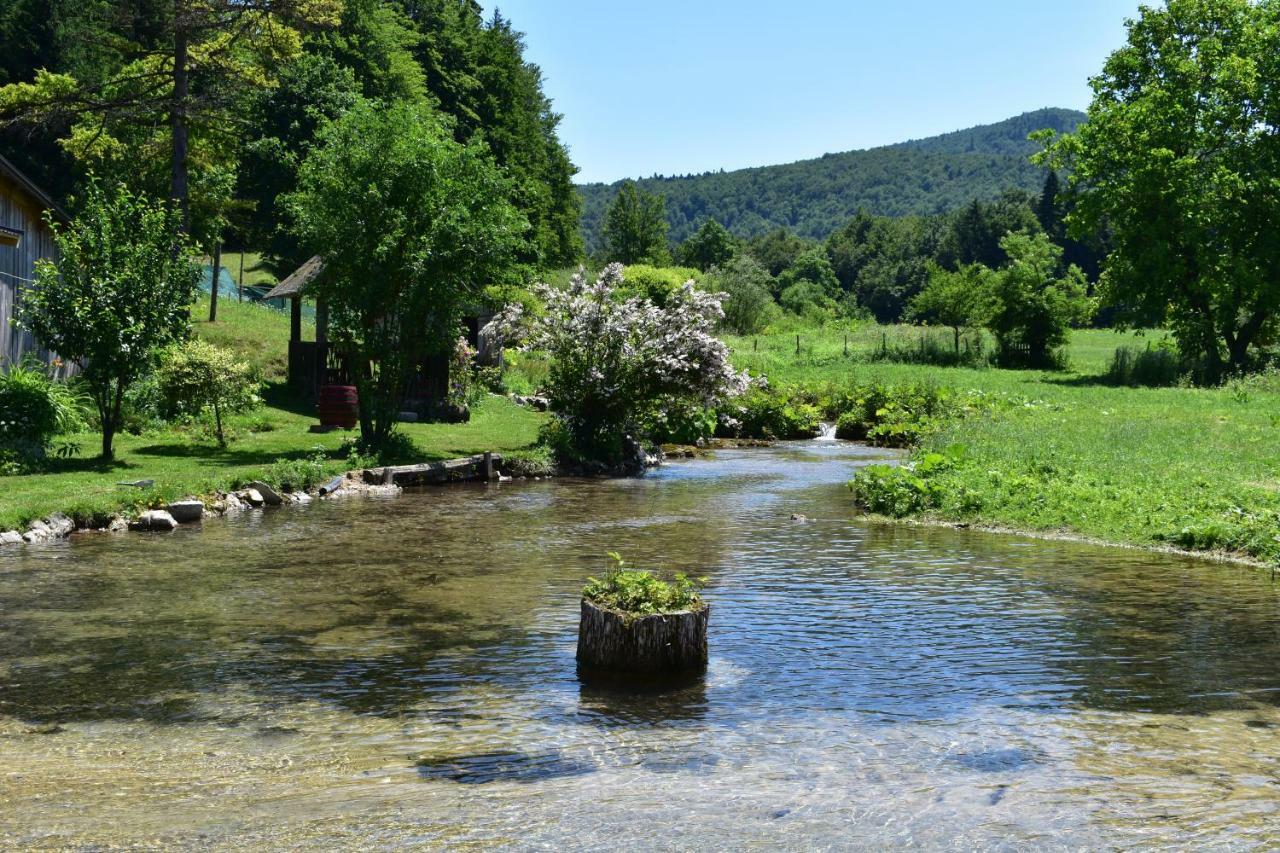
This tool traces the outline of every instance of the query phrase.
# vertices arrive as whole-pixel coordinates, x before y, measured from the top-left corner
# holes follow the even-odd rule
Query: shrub
[[[836,437],[853,440],[864,440],[879,446],[903,447],[915,445],[923,435],[954,414],[957,409],[953,392],[927,383],[913,383],[898,385],[873,384],[856,385],[836,394],[828,401],[828,411],[837,412]]]
[[[779,296],[779,302],[784,309],[796,315],[818,323],[834,318],[839,312],[839,306],[824,290],[818,283],[802,280],[785,288]]]
[[[1176,385],[1184,371],[1175,346],[1169,341],[1162,341],[1154,346],[1150,344],[1143,350],[1123,346],[1116,349],[1105,376],[1107,381],[1116,385],[1162,387]]]
[[[727,346],[713,335],[715,326],[723,316],[718,297],[696,290],[690,281],[669,295],[664,307],[644,298],[622,296],[623,277],[622,265],[610,264],[592,285],[580,271],[566,289],[536,288],[547,307],[543,315],[528,318],[518,305],[506,308],[484,331],[486,335],[523,342],[523,349],[543,350],[552,361],[546,384],[554,417],[562,424],[574,458],[615,466],[627,464],[627,438],[641,438],[645,422],[654,412],[680,405],[712,406],[746,386],[746,376],[733,368]]]
[[[858,506],[870,512],[896,517],[904,517],[940,507],[946,493],[945,489],[932,479],[935,475],[952,469],[963,460],[965,453],[963,446],[954,445],[942,453],[927,453],[920,458],[902,466],[872,465],[860,469],[848,485]]]
[[[649,419],[645,428],[646,435],[653,441],[657,443],[695,444],[697,441],[713,437],[718,420],[716,410],[695,404],[682,404],[677,402],[653,414]]]
[[[310,458],[289,460],[285,459],[278,460],[266,470],[263,476],[264,481],[275,488],[290,492],[311,490],[333,476],[335,466],[328,459],[322,447],[317,447]]]
[[[648,300],[660,307],[665,307],[669,298],[687,282],[699,280],[703,276],[697,269],[682,267],[658,267],[646,264],[632,264],[623,268],[623,279],[625,283],[618,291],[618,295],[623,298],[635,297]]]
[[[816,405],[804,398],[802,392],[791,390],[777,390],[766,387],[755,387],[744,394],[730,401],[720,409],[720,422],[716,433],[726,437],[735,437],[784,440],[810,438],[818,434],[821,421],[821,413]]]
[[[609,555],[615,562],[615,566],[602,578],[589,578],[583,592],[583,599],[602,607],[632,615],[647,615],[699,609],[704,605],[698,591],[703,583],[678,572],[668,581],[647,570],[627,569],[625,561],[614,551]]]
[[[32,360],[10,367],[7,372],[0,374],[0,451],[14,470],[22,470],[44,458],[56,436],[83,429],[86,425],[86,400],[69,385],[52,379],[44,367]]]
[[[743,253],[724,265],[713,268],[708,275],[705,283],[708,291],[724,293],[723,303],[724,317],[722,327],[738,335],[748,335],[760,332],[778,310],[771,294],[775,283],[766,269],[750,256]]]
[[[260,404],[261,381],[248,363],[237,361],[234,354],[200,340],[193,340],[167,348],[162,354],[156,376],[164,412],[172,417],[199,417],[208,411],[213,413],[216,437],[220,445],[226,443],[223,424],[224,415],[247,411]]]

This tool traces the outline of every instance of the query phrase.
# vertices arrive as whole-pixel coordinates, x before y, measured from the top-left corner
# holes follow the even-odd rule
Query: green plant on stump
[[[705,579],[694,579],[683,573],[677,573],[668,581],[647,570],[627,569],[625,560],[616,552],[610,552],[609,556],[615,563],[611,570],[601,578],[590,577],[582,593],[584,599],[598,606],[633,616],[673,613],[701,609],[704,605],[699,593]]]

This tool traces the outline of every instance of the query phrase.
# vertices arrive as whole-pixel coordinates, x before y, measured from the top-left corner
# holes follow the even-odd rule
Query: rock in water
[[[705,603],[699,610],[640,616],[627,614],[601,607],[584,599],[581,603],[581,615],[577,653],[578,669],[585,674],[636,674],[652,676],[690,674],[705,671],[708,662],[707,629],[710,608]]]
[[[283,497],[269,485],[260,481],[252,481],[248,486],[251,490],[255,490],[261,495],[262,499],[267,505],[276,506],[283,504]]]
[[[151,510],[145,512],[129,525],[130,529],[136,531],[153,531],[157,532],[172,531],[178,526],[177,522],[171,514],[164,510]]]
[[[192,523],[202,520],[204,512],[204,505],[199,499],[185,499],[167,505],[167,511],[179,524]]]

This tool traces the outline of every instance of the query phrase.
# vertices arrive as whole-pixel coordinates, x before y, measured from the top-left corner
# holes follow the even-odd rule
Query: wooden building
[[[291,330],[288,354],[288,382],[313,399],[323,385],[351,383],[353,366],[345,353],[339,351],[328,342],[328,312],[322,300],[317,302],[315,341],[303,340],[302,304],[307,286],[325,273],[321,257],[314,256],[265,294],[264,300],[281,299],[290,302]],[[440,405],[448,394],[449,360],[447,356],[428,357],[419,367],[407,391],[405,409],[423,417],[436,418],[442,410]],[[479,353],[481,363],[491,363],[493,356],[479,336],[479,329],[492,318],[491,314],[472,309],[463,319],[466,336]]]
[[[52,354],[42,348],[30,334],[14,327],[10,320],[14,317],[22,296],[22,291],[35,279],[35,262],[42,258],[55,258],[56,250],[51,231],[44,219],[44,211],[51,210],[56,219],[66,223],[66,215],[53,200],[7,160],[0,155],[0,370],[20,361],[30,353],[46,361],[52,360]]]

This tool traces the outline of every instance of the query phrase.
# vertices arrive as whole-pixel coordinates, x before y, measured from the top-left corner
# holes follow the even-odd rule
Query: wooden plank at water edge
[[[402,487],[437,484],[486,478],[486,460],[483,454],[471,457],[444,461],[401,466],[388,466],[378,469],[369,469],[361,472],[366,483],[375,484],[390,482]],[[501,454],[493,453],[490,457],[492,467],[501,466],[502,458]]]

